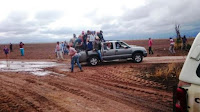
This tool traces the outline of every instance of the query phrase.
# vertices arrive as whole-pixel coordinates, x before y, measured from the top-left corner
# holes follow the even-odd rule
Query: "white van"
[[[200,32],[196,37],[189,52],[179,77],[179,82],[178,87],[176,91],[176,96],[177,98],[175,102],[176,112],[200,112]]]

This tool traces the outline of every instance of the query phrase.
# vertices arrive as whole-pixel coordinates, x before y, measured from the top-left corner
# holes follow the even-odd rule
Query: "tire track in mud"
[[[146,64],[139,64],[135,65],[128,63],[129,64],[115,65],[111,65],[91,67],[84,67],[84,72],[77,72],[73,73],[61,72],[67,76],[57,76],[52,75],[43,77],[31,76],[26,76],[26,77],[19,75],[19,77],[13,77],[10,75],[0,75],[0,89],[0,93],[5,93],[0,96],[8,100],[3,101],[12,101],[13,105],[17,105],[17,107],[13,106],[11,108],[21,108],[22,111],[28,109],[31,111],[43,111],[54,110],[66,112],[72,108],[63,108],[63,105],[58,104],[57,99],[53,99],[49,98],[45,94],[43,89],[46,88],[52,92],[52,91],[56,90],[55,94],[61,92],[65,95],[71,95],[73,98],[77,96],[76,100],[80,100],[84,102],[89,101],[88,105],[101,108],[100,110],[112,112],[121,112],[126,110],[126,108],[133,111],[137,108],[142,111],[165,112],[172,111],[172,94],[165,91],[165,86],[159,83],[153,81],[145,80],[135,75],[141,71],[136,69]],[[49,69],[57,72],[59,68],[54,69]],[[18,80],[16,82],[13,80]]]
[[[0,77],[1,84],[5,87],[1,87],[3,91],[0,91],[0,93],[6,93],[5,97],[6,95],[10,100],[9,96],[11,96],[12,97],[12,102],[15,102],[14,106],[15,105],[20,108],[25,108],[24,112],[25,111],[34,111],[41,112],[50,110],[59,111],[69,112],[69,111],[55,104],[46,98],[45,96],[38,94],[37,90],[35,90],[32,88],[33,90],[30,89],[20,84],[8,81],[9,80],[5,80],[5,79],[9,78],[4,76],[4,81],[3,79],[2,81]],[[37,82],[29,79],[27,80],[33,82],[31,83]],[[12,105],[11,107],[7,107],[7,109],[9,108],[13,108]],[[6,97],[5,99],[1,99],[3,100],[7,99]],[[23,82],[22,80],[19,82]],[[27,104],[27,108],[26,106]],[[20,109],[19,111],[21,111]],[[26,110],[27,109],[29,110]]]
[[[33,111],[39,111],[38,109],[39,107],[35,105],[31,102],[26,99],[25,100],[22,94],[19,94],[19,92],[15,90],[21,89],[18,87],[21,87],[21,85],[18,85],[8,81],[2,80],[1,81],[1,85],[5,86],[0,88],[3,88],[1,89],[1,93],[7,95],[5,96],[9,97],[1,100],[9,99],[13,100],[11,101],[14,102],[14,105],[24,105],[21,107],[24,107],[26,109],[28,108],[32,110]],[[5,110],[9,109],[13,109],[13,105],[9,105],[9,107],[5,108]],[[27,111],[27,110],[23,110],[26,111]],[[8,103],[7,101],[6,103]],[[21,111],[20,109],[19,111]]]
[[[141,101],[141,105],[139,106],[144,106],[144,105],[148,108],[152,108],[149,110],[160,111],[172,111],[172,95],[169,93],[162,94],[165,93],[157,88],[159,88],[159,87],[163,89],[165,88],[164,86],[156,82],[146,80],[133,76],[132,76],[131,80],[128,78],[122,78],[119,76],[117,76],[114,74],[112,69],[108,68],[110,70],[108,71],[102,71],[100,75],[98,72],[98,70],[96,70],[96,75],[95,73],[93,74],[81,75],[80,77],[76,77],[76,75],[72,75],[71,77],[79,79],[92,84],[100,86],[111,91],[114,91],[122,94],[121,98],[127,98],[125,99],[120,99],[127,102],[130,102],[126,104],[137,104],[138,101]],[[148,105],[152,103],[150,102],[155,102],[156,100],[155,106],[153,105]],[[133,93],[126,94],[127,91],[131,91]],[[137,95],[140,97],[136,97],[134,92],[137,92]],[[150,86],[151,90],[148,90],[145,88],[149,88]],[[120,71],[116,71],[116,68],[115,73]],[[120,96],[119,94],[115,96]],[[117,97],[118,99],[120,98],[118,97]],[[133,102],[134,100],[135,102],[135,103]],[[146,96],[145,98],[143,97]],[[160,90],[160,94],[159,92]],[[146,99],[146,103],[145,101]]]
[[[79,84],[71,84],[67,83],[64,79],[60,79],[58,82],[54,81],[53,81],[48,82],[48,84],[57,87],[55,88],[59,88],[77,96],[82,98],[93,102],[94,103],[100,104],[98,105],[101,106],[107,106],[107,102],[111,99],[110,98],[108,98],[113,95],[109,95],[109,96],[101,91],[105,89],[104,88],[98,87],[95,86],[90,84],[90,86],[86,86],[84,85],[88,83],[82,82],[79,81]],[[116,110],[116,109],[118,109],[117,111],[121,112],[122,111],[124,110],[118,107],[114,107],[116,106],[112,105],[112,108]],[[78,80],[74,80],[77,81],[78,83]],[[108,96],[108,97],[105,97],[107,96]]]
[[[92,83],[99,83],[103,84],[100,86],[104,86],[104,88],[106,88],[112,91],[116,91],[118,93],[123,95],[123,97],[125,97],[130,96],[126,99],[130,100],[131,98],[129,97],[134,97],[131,99],[134,99],[136,101],[141,101],[143,100],[142,104],[144,101],[144,100],[148,101],[149,100],[149,102],[150,102],[154,101],[150,99],[146,99],[144,99],[148,97],[144,97],[147,96],[149,97],[147,98],[158,97],[166,98],[163,100],[167,100],[168,99],[167,96],[161,94],[155,93],[157,92],[149,91],[144,89],[133,87],[129,87],[119,84],[107,83],[99,81],[96,81]],[[164,106],[164,107],[168,107],[168,108],[171,106],[165,103],[161,103],[160,101],[156,101],[156,103],[157,103]],[[134,91],[134,94],[140,95],[140,97],[138,97],[134,95],[133,94]],[[146,93],[145,94],[142,99],[141,95],[142,96],[143,95],[139,93],[144,93],[142,94]],[[155,108],[149,107],[149,105],[146,105],[147,106],[146,107],[154,109]],[[130,92],[128,93],[130,94],[127,94],[128,92],[126,91],[132,91]],[[146,104],[144,104],[140,105],[143,106]]]
[[[105,89],[109,90],[110,93],[102,94],[100,91],[101,95],[107,96],[109,98],[113,100],[115,100],[119,102],[125,103],[130,106],[136,105],[143,106],[151,110],[157,111],[168,110],[170,111],[171,109],[170,110],[171,105],[168,102],[171,102],[164,97],[169,97],[158,93],[145,90],[146,89],[141,90],[141,88],[128,87],[123,85],[108,83],[109,82],[104,82],[97,80],[92,79],[87,81],[95,85],[98,85],[104,88]],[[152,105],[149,105],[150,103],[155,102],[154,100],[150,99],[147,98],[151,97],[160,97],[165,98],[167,102],[160,103],[162,102],[160,101],[156,101],[157,104],[156,105],[160,104],[159,105],[159,107],[157,106],[153,107]],[[142,98],[140,93],[145,94],[147,95],[144,95],[149,97],[143,97]],[[140,97],[134,95],[136,95],[136,94],[133,94],[133,92],[137,92],[137,94],[138,95],[140,95]],[[129,91],[129,94],[127,94],[127,91]],[[138,102],[141,102],[141,104],[138,104]],[[150,102],[146,104],[145,102]],[[111,93],[115,93],[115,95],[113,94]],[[157,98],[155,99],[159,100]],[[160,108],[161,107],[163,108]]]

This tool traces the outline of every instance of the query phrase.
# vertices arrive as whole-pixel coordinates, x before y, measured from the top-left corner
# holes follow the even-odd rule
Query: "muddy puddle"
[[[51,74],[58,74],[56,73],[51,71],[45,70],[45,68],[58,66],[62,66],[65,64],[61,64],[54,62],[31,62],[27,61],[29,62],[23,61],[0,61],[0,72],[27,72],[32,74],[35,75],[39,76],[43,76]]]

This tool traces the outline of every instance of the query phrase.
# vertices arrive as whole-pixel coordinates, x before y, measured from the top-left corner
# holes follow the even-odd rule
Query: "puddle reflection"
[[[0,71],[5,72],[28,72],[34,75],[40,76],[44,76],[49,74],[52,73],[53,73],[53,72],[45,70],[44,69],[44,68],[57,66],[62,65],[64,64],[59,64],[55,62],[32,62],[16,61],[0,61]]]

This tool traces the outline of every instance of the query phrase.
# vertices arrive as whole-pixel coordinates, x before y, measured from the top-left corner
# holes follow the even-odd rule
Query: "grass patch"
[[[173,86],[177,85],[179,80],[178,80],[183,64],[184,63],[170,63],[168,64],[153,64],[149,67],[147,67],[143,68],[142,78],[156,82],[161,83],[161,84],[166,86],[166,90],[172,91],[173,87]]]

